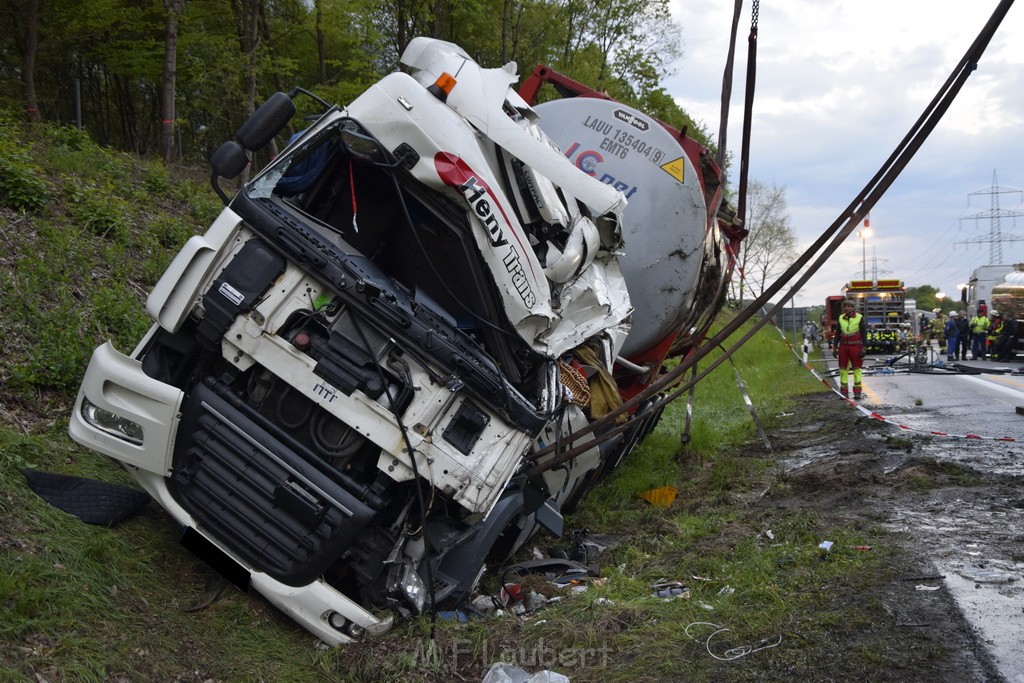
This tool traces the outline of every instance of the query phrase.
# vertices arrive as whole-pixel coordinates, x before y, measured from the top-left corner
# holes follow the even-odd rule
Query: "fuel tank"
[[[632,108],[614,101],[576,96],[535,105],[541,128],[557,143],[566,157],[585,173],[621,191],[628,200],[621,228],[625,248],[619,262],[634,309],[632,326],[621,353],[628,357],[647,350],[678,329],[694,305],[708,235],[708,210],[696,168],[675,138],[659,122]]]

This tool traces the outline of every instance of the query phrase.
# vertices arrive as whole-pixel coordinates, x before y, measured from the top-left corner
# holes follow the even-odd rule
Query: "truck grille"
[[[213,388],[203,385],[196,387],[186,402],[175,450],[170,489],[176,500],[197,519],[200,529],[237,554],[242,561],[288,585],[303,585],[315,579],[347,549],[374,513],[340,485],[323,474],[296,449],[282,442]]]

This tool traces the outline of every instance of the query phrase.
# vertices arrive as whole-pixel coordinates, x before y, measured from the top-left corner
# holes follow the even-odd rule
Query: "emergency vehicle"
[[[894,353],[906,343],[906,329],[907,317],[905,305],[905,287],[903,281],[898,279],[888,279],[868,280],[850,280],[843,288],[844,295],[834,295],[826,298],[823,324],[827,341],[831,347],[836,322],[842,313],[842,302],[848,298],[855,303],[857,312],[865,317],[868,327],[868,336],[865,347],[867,353]]]

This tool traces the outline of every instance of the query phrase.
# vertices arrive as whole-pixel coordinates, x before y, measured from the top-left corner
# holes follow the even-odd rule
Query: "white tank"
[[[621,352],[626,358],[647,350],[677,329],[692,306],[702,261],[707,225],[707,209],[695,167],[672,135],[654,120],[622,103],[578,96],[535,105],[541,128],[557,143],[567,158],[583,171],[623,192],[628,201],[622,224],[625,254],[619,261],[635,311],[631,330]]]

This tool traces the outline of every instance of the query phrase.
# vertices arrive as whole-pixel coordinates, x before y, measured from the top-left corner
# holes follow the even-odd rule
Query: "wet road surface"
[[[865,361],[863,407],[887,418],[893,437],[908,438],[917,433],[926,436],[914,442],[918,454],[1004,477],[1005,484],[981,493],[968,487],[959,490],[960,497],[951,498],[938,491],[920,495],[912,506],[893,509],[886,527],[915,539],[931,557],[942,579],[923,583],[922,591],[937,587],[948,590],[989,651],[1000,672],[1008,682],[1024,683],[1024,551],[1024,415],[1017,413],[1017,406],[1024,406],[1024,373],[1024,362],[967,361],[959,363],[962,373],[940,369],[914,372],[906,360],[889,364],[886,357],[870,356]],[[813,361],[812,365],[834,370],[836,363],[826,351],[824,360]],[[981,438],[944,437],[932,434],[973,435]],[[933,353],[929,361],[946,358]]]

